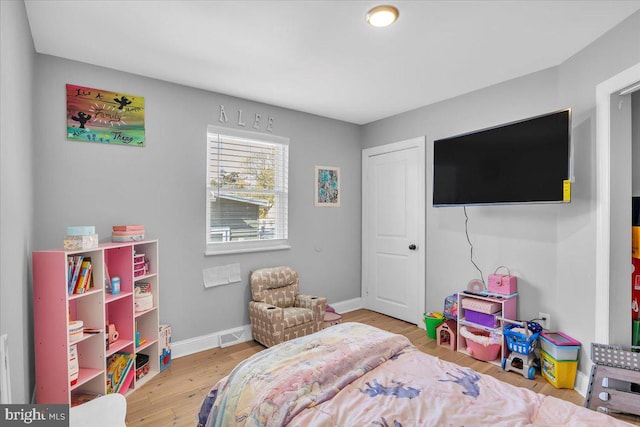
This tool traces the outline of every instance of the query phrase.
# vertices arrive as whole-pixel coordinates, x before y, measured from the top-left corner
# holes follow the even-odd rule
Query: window
[[[218,128],[209,125],[207,139],[206,254],[212,254],[282,249],[288,248],[288,138],[232,129]]]

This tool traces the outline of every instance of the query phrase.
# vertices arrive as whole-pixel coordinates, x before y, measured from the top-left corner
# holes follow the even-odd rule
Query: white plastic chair
[[[127,405],[125,397],[121,394],[117,393],[102,396],[80,405],[70,408],[70,427],[126,427],[125,421],[127,409]]]

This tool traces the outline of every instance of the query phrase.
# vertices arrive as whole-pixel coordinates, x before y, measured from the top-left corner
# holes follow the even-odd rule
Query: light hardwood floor
[[[156,426],[194,426],[200,404],[210,389],[219,379],[228,374],[237,363],[265,348],[254,341],[223,348],[216,348],[173,360],[170,368],[162,372],[138,390],[127,396],[128,408],[126,422],[128,427]],[[425,330],[403,321],[366,310],[357,310],[343,315],[343,321],[348,322],[352,321],[364,323],[392,332],[407,336],[415,346],[424,352],[492,376],[509,383],[541,393],[582,405],[584,400],[580,394],[573,390],[555,388],[538,374],[534,380],[529,380],[514,372],[506,372],[492,364],[480,361],[437,345],[436,341],[428,338]],[[624,420],[640,426],[640,417],[629,417],[619,416]]]

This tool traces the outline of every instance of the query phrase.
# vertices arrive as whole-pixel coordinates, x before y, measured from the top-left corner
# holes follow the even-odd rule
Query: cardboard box
[[[95,230],[95,226],[68,226],[67,229],[67,233],[65,233],[69,236],[74,236],[91,235],[96,233]]]
[[[67,235],[63,241],[63,245],[65,250],[84,250],[98,248],[98,234],[90,234],[88,235]]]
[[[159,325],[159,332],[160,360],[159,359],[160,372],[167,368],[171,365],[171,325]]]

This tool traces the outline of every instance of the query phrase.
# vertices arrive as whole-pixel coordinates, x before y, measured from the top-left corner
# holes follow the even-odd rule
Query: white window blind
[[[277,249],[288,248],[288,139],[276,136],[232,129],[217,128],[210,126],[208,130],[207,147],[207,223],[206,238],[208,254]]]

